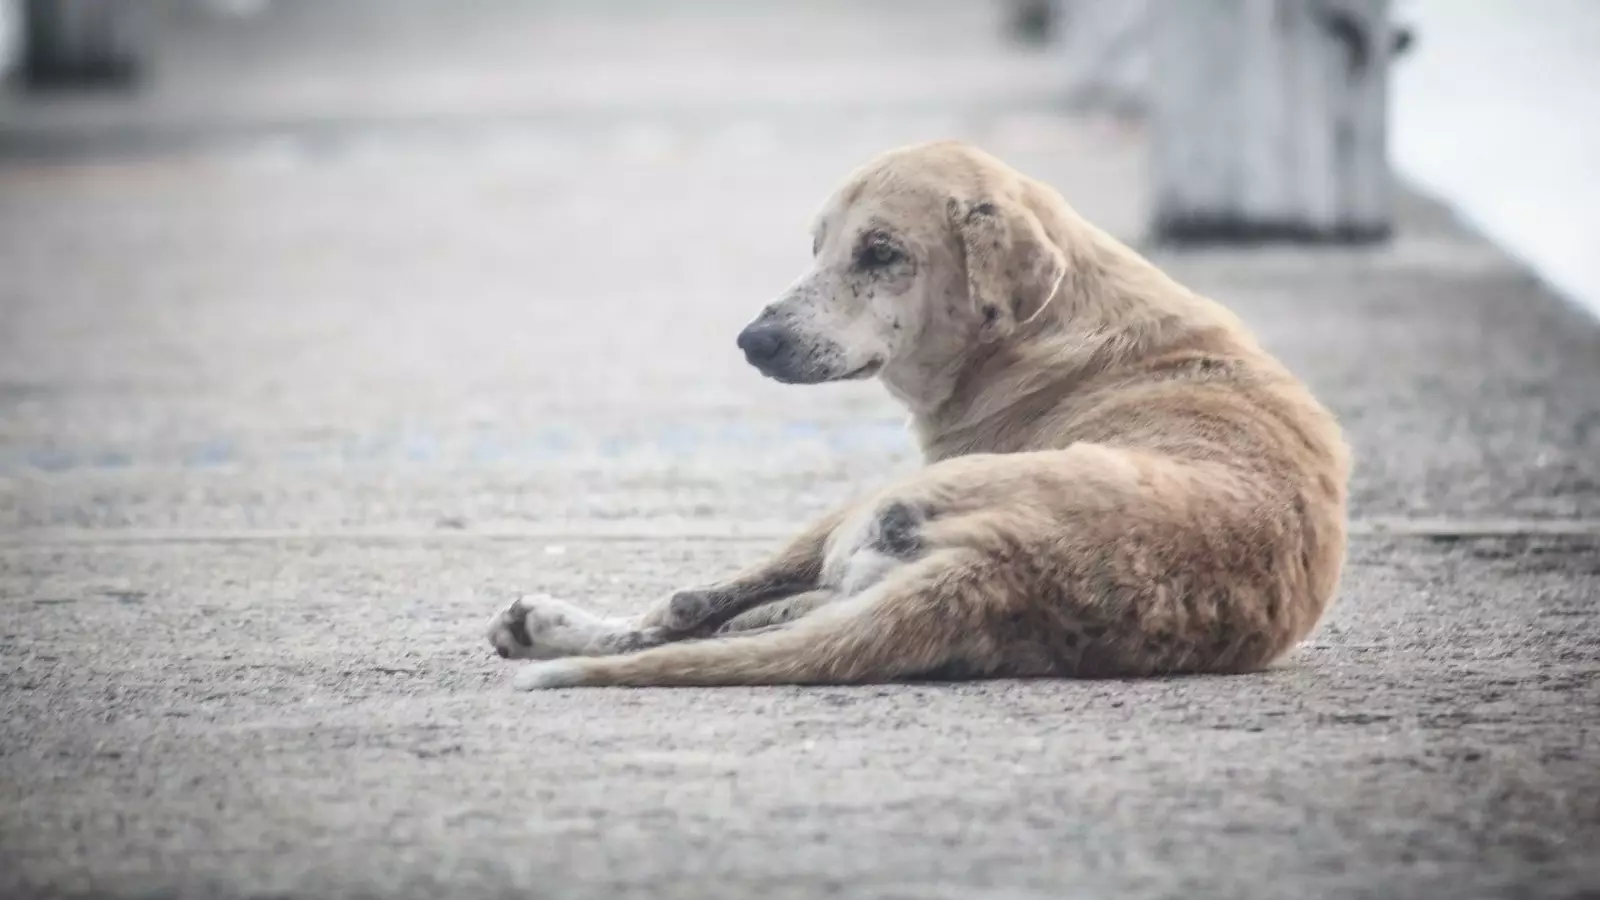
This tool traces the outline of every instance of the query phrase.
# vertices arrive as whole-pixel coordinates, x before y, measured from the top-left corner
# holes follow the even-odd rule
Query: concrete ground
[[[1596,897],[1600,869],[1600,329],[1425,198],[1404,197],[1397,242],[1369,251],[1270,250],[1157,255],[1178,276],[1235,307],[1344,419],[1357,454],[1353,542],[1341,600],[1320,631],[1275,672],[1230,678],[809,689],[609,690],[517,694],[481,636],[489,614],[517,592],[544,591],[618,611],[741,564],[817,512],[916,464],[898,412],[874,384],[785,389],[747,370],[731,342],[736,329],[804,265],[807,218],[847,169],[885,147],[935,135],[969,138],[1059,187],[1083,213],[1138,242],[1143,142],[1136,126],[1062,118],[1042,85],[1054,62],[1000,43],[997,8],[964,2],[678,5],[458,2],[453,20],[419,0],[297,0],[245,24],[186,19],[165,35],[165,70],[145,94],[127,100],[0,100],[0,897],[370,897],[1540,897]]]

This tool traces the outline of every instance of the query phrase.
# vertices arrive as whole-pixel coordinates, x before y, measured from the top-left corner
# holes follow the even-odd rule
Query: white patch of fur
[[[516,690],[525,691],[566,688],[578,685],[582,679],[582,669],[580,660],[560,659],[530,663],[522,667],[513,677],[513,686]]]
[[[904,564],[902,560],[893,557],[871,548],[862,548],[851,556],[840,587],[841,593],[848,597],[856,595],[881,581],[895,568]]]
[[[879,582],[892,570],[904,562],[878,550],[873,546],[879,536],[879,521],[875,504],[866,504],[853,518],[838,529],[830,540],[823,566],[822,583],[834,589],[843,597],[853,596]]]

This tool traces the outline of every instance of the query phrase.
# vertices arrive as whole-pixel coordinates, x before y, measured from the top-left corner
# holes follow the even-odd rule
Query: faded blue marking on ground
[[[750,454],[858,457],[863,453],[902,457],[916,454],[912,441],[900,420],[842,424],[797,422],[750,425],[742,423],[667,424],[643,430],[594,432],[549,427],[527,432],[488,431],[451,433],[412,429],[284,443],[221,436],[168,445],[90,444],[77,446],[0,444],[0,475],[126,470],[132,468],[215,470],[235,466],[301,468],[340,466],[531,466],[587,457],[610,462],[640,456],[676,462],[692,461],[736,449],[746,459]]]

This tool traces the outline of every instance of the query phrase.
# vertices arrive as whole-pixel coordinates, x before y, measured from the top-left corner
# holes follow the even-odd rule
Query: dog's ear
[[[953,198],[947,202],[947,212],[964,250],[968,294],[980,323],[982,340],[996,340],[1009,334],[1017,324],[1037,315],[1052,299],[1066,271],[1066,260],[1060,249],[1049,240],[1038,217],[1016,201],[981,200],[968,206]]]

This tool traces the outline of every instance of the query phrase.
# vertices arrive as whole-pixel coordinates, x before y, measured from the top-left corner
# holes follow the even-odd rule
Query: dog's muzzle
[[[780,326],[770,324],[756,323],[747,327],[738,334],[737,344],[750,364],[766,372],[784,356],[790,342],[788,337]]]
[[[818,354],[815,348],[795,335],[782,325],[759,321],[740,332],[737,342],[748,362],[766,376],[782,383],[791,384],[812,384],[830,380],[832,376],[825,364],[825,354]]]
[[[785,384],[814,384],[868,376],[877,370],[876,363],[851,371],[845,370],[840,364],[843,358],[837,347],[798,334],[785,325],[764,317],[755,321],[739,333],[737,343],[749,363],[768,377]]]

